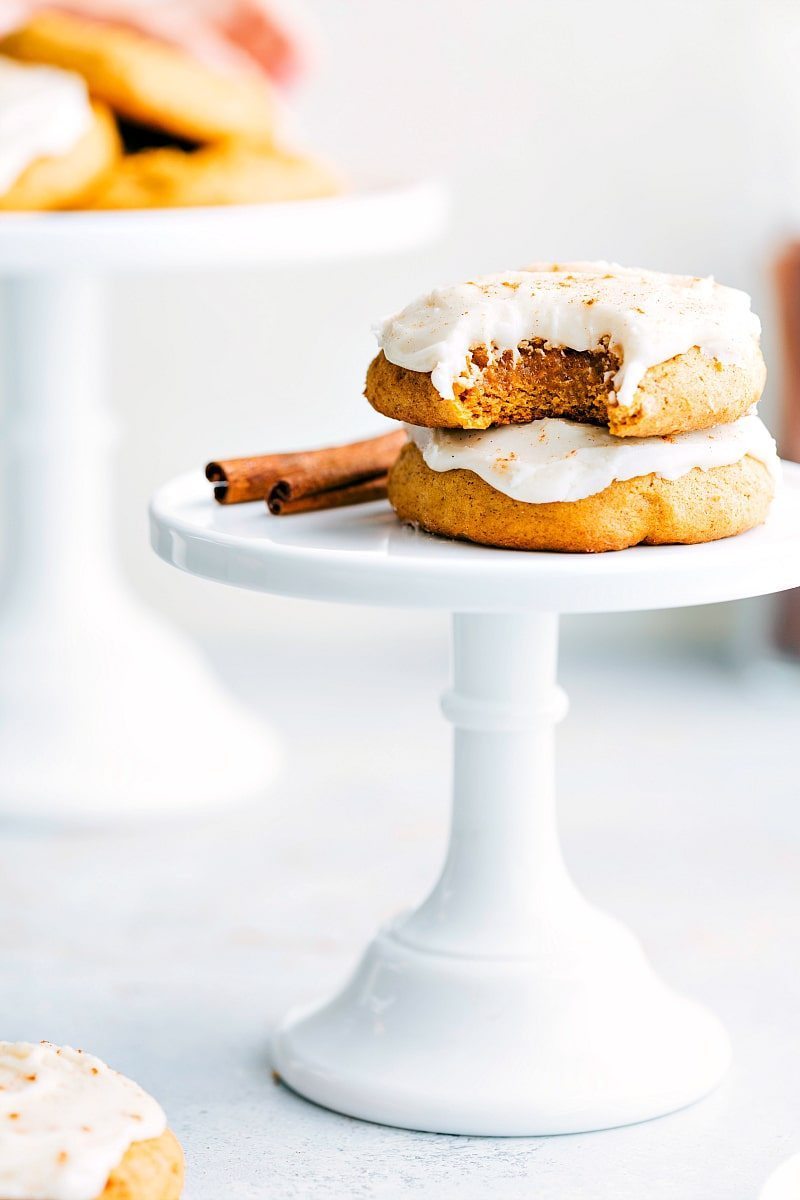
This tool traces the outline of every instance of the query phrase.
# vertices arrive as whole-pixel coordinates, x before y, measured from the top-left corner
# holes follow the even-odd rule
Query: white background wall
[[[372,431],[378,423],[360,396],[364,370],[373,349],[369,322],[433,283],[542,258],[599,257],[677,271],[710,274],[751,291],[765,323],[772,392],[778,372],[767,262],[781,238],[800,227],[800,8],[790,0],[676,0],[655,6],[628,0],[427,0],[306,0],[322,47],[319,69],[292,99],[308,141],[345,166],[354,180],[435,174],[449,181],[453,196],[452,226],[439,245],[409,257],[348,265],[125,281],[113,289],[111,398],[126,424],[117,498],[124,564],[136,587],[197,632],[255,632],[286,611],[285,605],[180,578],[153,560],[146,546],[144,508],[148,492],[164,478],[214,456],[312,444]],[[388,617],[354,617],[304,604],[293,609],[304,630],[385,631]],[[650,619],[646,628],[718,634],[732,625],[731,609]]]

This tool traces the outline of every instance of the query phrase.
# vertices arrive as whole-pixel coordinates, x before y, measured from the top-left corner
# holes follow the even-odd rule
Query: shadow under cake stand
[[[291,1088],[326,1107],[376,1122],[433,1132],[488,1135],[534,1135],[584,1131],[640,1121],[680,1108],[712,1090],[729,1065],[729,1037],[713,1014],[662,984],[627,927],[586,903],[568,875],[559,849],[554,806],[554,728],[568,706],[556,681],[558,613],[592,613],[689,606],[771,593],[800,584],[800,465],[784,465],[785,485],[765,526],[738,537],[701,546],[644,547],[593,556],[502,551],[441,540],[400,526],[385,503],[270,521],[259,504],[222,509],[210,499],[208,485],[197,475],[182,477],[158,491],[151,505],[151,543],[162,559],[192,574],[258,591],[327,601],[451,610],[454,614],[454,680],[442,706],[455,731],[452,830],[443,873],[423,905],[379,931],[343,991],[327,1002],[289,1015],[274,1035],[274,1066]]]
[[[0,266],[5,340],[3,350],[6,554],[0,608],[0,813],[28,817],[103,818],[210,805],[263,793],[277,762],[276,746],[262,725],[224,691],[191,641],[142,606],[128,590],[115,564],[112,519],[115,426],[105,408],[106,278],[126,271],[157,273],[174,268],[259,267],[400,252],[427,241],[441,229],[444,213],[443,193],[435,184],[369,190],[331,199],[237,208],[96,213],[8,214],[0,215]]]

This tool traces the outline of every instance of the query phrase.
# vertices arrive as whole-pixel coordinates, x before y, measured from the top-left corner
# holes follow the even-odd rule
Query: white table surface
[[[266,1050],[268,1029],[289,1004],[331,990],[381,920],[423,895],[441,855],[447,814],[448,743],[437,700],[447,675],[443,621],[441,645],[370,647],[355,665],[353,647],[323,640],[297,645],[286,629],[267,653],[216,648],[223,674],[285,732],[289,768],[260,810],[110,831],[0,829],[0,1038],[51,1038],[88,1048],[135,1077],[160,1098],[189,1155],[188,1200],[296,1200],[416,1197],[468,1200],[754,1200],[769,1171],[800,1147],[800,774],[795,750],[800,728],[800,673],[770,668],[746,676],[697,660],[575,656],[562,673],[573,707],[560,732],[559,782],[567,858],[584,891],[636,928],[663,977],[717,1010],[732,1034],[737,1062],[724,1085],[705,1101],[670,1117],[627,1129],[548,1139],[491,1140],[416,1134],[364,1124],[316,1108],[271,1082]]]

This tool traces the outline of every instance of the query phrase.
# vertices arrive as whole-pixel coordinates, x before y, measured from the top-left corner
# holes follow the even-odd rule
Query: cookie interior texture
[[[20,60],[59,67],[76,72],[86,80],[91,95],[107,104],[116,115],[188,139],[203,142],[238,137],[269,144],[275,124],[275,107],[270,85],[258,75],[221,73],[206,67],[180,50],[124,27],[104,24],[57,11],[42,12],[0,41],[0,52]]]
[[[180,1200],[184,1181],[184,1156],[179,1141],[169,1129],[158,1138],[132,1143],[119,1165],[112,1173],[100,1200]]]
[[[392,364],[381,351],[368,367],[365,395],[374,408],[386,416],[415,425],[437,428],[485,429],[496,424],[521,424],[545,417],[561,417],[590,424],[606,425],[615,436],[663,436],[735,421],[757,403],[764,386],[766,368],[759,350],[748,365],[723,363],[695,348],[647,370],[630,408],[619,407],[610,383],[620,364],[607,345],[591,351],[576,351],[535,340],[521,345],[517,354],[491,355],[485,346],[471,351],[475,372],[469,386],[454,391],[453,399],[442,398],[428,375]]]
[[[56,157],[39,159],[28,167],[5,194],[0,195],[0,211],[37,211],[66,209],[87,206],[117,162],[121,153],[121,143],[113,116],[105,105],[94,101],[92,105],[93,119],[88,130],[68,154]]]
[[[415,444],[405,446],[389,478],[389,499],[400,518],[431,533],[511,549],[575,552],[599,552],[617,550],[640,544],[698,543],[733,536],[764,522],[775,490],[768,467],[748,455],[733,465],[703,470],[697,468],[671,482],[653,474],[626,481],[616,481],[599,493],[578,501],[531,504],[512,499],[488,485],[473,472],[461,469],[439,472],[429,469]]]

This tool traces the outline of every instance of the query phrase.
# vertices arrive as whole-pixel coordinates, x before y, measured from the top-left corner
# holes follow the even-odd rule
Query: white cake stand
[[[4,284],[5,526],[9,533],[0,609],[0,813],[29,816],[108,817],[207,805],[262,792],[276,765],[276,749],[262,727],[227,695],[191,642],[142,607],[122,583],[112,554],[113,427],[104,407],[104,280],[110,272],[273,264],[399,251],[426,240],[440,228],[444,209],[442,193],[435,185],[416,185],[301,203],[209,210],[0,216],[0,277]]]
[[[698,547],[642,548],[596,556],[514,553],[448,542],[400,527],[385,504],[271,521],[259,505],[221,511],[209,498],[208,485],[196,476],[182,477],[157,493],[151,508],[151,543],[165,561],[200,576],[260,591],[331,601],[450,609],[454,615],[454,685],[444,698],[444,712],[455,727],[453,831],[442,875],[423,905],[380,931],[344,989],[330,1001],[287,1017],[274,1038],[274,1062],[279,1074],[299,1093],[332,1109],[377,1122],[436,1132],[494,1135],[530,1135],[583,1131],[644,1120],[691,1103],[714,1087],[729,1063],[729,1039],[714,1015],[663,985],[626,927],[589,905],[575,889],[561,858],[554,814],[554,728],[567,706],[556,680],[557,612],[603,612],[691,605],[765,594],[800,584],[800,466],[785,466],[786,485],[765,527],[737,538]]]

